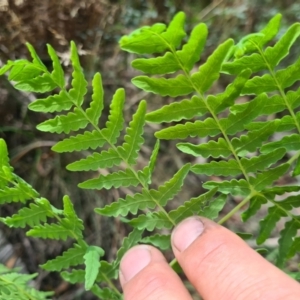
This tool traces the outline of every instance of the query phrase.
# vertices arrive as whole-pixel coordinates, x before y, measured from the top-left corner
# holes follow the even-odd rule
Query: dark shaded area
[[[206,58],[220,42],[230,37],[237,40],[244,35],[260,29],[273,16],[280,11],[283,15],[283,31],[287,26],[300,19],[300,5],[293,1],[268,0],[202,1],[164,1],[154,0],[150,1],[60,0],[37,1],[31,0],[0,0],[0,59],[4,64],[7,60],[28,57],[25,41],[33,45],[45,64],[51,66],[46,50],[46,43],[50,44],[57,50],[66,72],[70,76],[69,55],[69,41],[74,40],[80,50],[82,64],[89,82],[95,72],[100,71],[103,77],[105,92],[105,100],[107,108],[114,91],[120,87],[126,88],[127,98],[125,118],[128,122],[139,101],[146,96],[149,111],[173,100],[168,98],[162,99],[154,95],[148,95],[136,89],[130,82],[131,78],[138,73],[129,66],[133,56],[119,50],[118,41],[121,36],[140,26],[160,22],[168,22],[177,11],[182,10],[187,13],[187,30],[202,21],[208,24],[210,34],[202,60]],[[38,95],[21,93],[13,88],[3,75],[0,79],[0,136],[7,142],[15,172],[37,189],[41,195],[48,198],[56,207],[61,208],[62,195],[69,194],[79,215],[84,221],[86,239],[88,243],[99,245],[105,249],[107,261],[113,259],[120,244],[128,229],[118,219],[104,218],[94,213],[93,209],[112,202],[126,194],[134,192],[124,188],[117,190],[85,191],[77,188],[77,184],[96,175],[92,173],[72,173],[65,170],[67,164],[86,155],[88,153],[76,153],[59,155],[51,151],[50,146],[61,138],[57,135],[45,134],[36,130],[35,125],[50,117],[28,111],[26,106]],[[7,239],[13,246],[17,257],[25,263],[28,272],[40,272],[35,286],[44,290],[55,290],[56,299],[95,299],[91,296],[82,296],[83,286],[72,286],[62,281],[57,273],[49,273],[41,270],[38,265],[58,255],[70,246],[70,242],[43,241],[27,238],[22,230],[10,229],[0,225]],[[154,182],[155,186],[171,177],[181,165],[192,158],[179,154],[176,150],[175,142],[163,142]],[[186,199],[202,193],[201,182],[206,179],[190,175],[180,196],[170,203],[170,208],[177,206]],[[145,166],[154,142],[153,133],[159,126],[150,124],[145,130],[145,142],[140,155],[139,166]],[[18,205],[6,205],[1,207],[1,216],[11,215],[18,210]],[[234,217],[229,225],[242,231],[242,226],[238,217]],[[217,91],[223,89],[227,82],[221,80],[213,87]],[[232,199],[224,213],[228,212],[240,199]],[[291,52],[296,54],[297,49],[293,48]]]

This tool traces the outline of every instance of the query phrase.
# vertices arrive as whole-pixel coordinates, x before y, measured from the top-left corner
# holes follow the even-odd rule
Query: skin
[[[248,246],[245,242],[232,232],[208,219],[196,217],[191,217],[181,222],[173,231],[171,241],[174,254],[189,280],[205,300],[249,300],[268,299],[277,300],[281,299],[288,300],[300,299],[300,285],[281,271],[267,261]],[[171,268],[160,251],[149,245],[138,245],[129,250],[122,259],[120,267],[120,280],[125,300],[191,300],[192,298],[177,275]]]

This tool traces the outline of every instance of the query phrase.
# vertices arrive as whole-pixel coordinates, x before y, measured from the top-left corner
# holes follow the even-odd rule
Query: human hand
[[[171,238],[173,251],[176,258],[189,280],[205,300],[228,300],[260,300],[264,299],[269,300],[293,300],[300,299],[300,285],[280,270],[275,267],[247,245],[244,241],[232,232],[208,219],[195,217],[191,217],[180,223],[174,230]],[[192,298],[178,276],[171,268],[160,251],[149,245],[138,245],[129,250],[124,256],[120,265],[120,280],[124,293],[124,300],[188,300]]]

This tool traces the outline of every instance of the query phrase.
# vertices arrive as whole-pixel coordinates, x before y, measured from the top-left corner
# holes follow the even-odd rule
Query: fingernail
[[[181,252],[182,252],[186,249],[203,233],[204,229],[204,225],[201,220],[197,217],[192,217],[185,220],[175,227],[175,228],[172,234],[172,244]]]
[[[122,259],[120,265],[120,280],[122,285],[129,281],[141,271],[150,263],[151,259],[151,254],[147,246],[143,245],[139,245],[139,246],[134,247],[127,252]]]

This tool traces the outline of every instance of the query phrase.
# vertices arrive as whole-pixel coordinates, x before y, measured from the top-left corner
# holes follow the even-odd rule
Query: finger
[[[205,300],[214,299],[229,299],[233,300],[238,299],[248,300],[259,299],[300,299],[300,285],[266,260],[248,246],[245,242],[232,232],[221,226],[205,218],[192,217],[185,220],[176,227],[172,234],[172,245],[174,253],[180,265],[191,282]]]
[[[120,264],[120,280],[123,290],[125,300],[136,300],[134,299],[143,300],[161,300],[190,300],[192,299],[178,276],[170,267],[161,253],[153,247],[144,245],[140,245],[132,248],[125,254]]]

